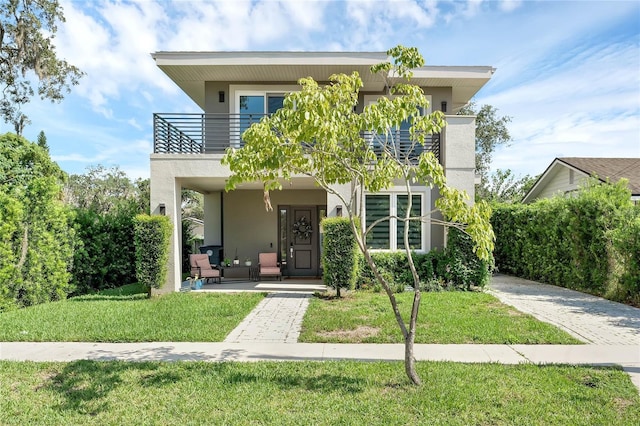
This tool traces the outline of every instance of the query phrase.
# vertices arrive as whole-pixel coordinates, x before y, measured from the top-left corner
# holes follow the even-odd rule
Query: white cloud
[[[519,8],[522,4],[522,0],[500,0],[500,9],[506,12],[511,12]]]
[[[124,170],[148,170],[152,112],[197,111],[195,104],[156,66],[149,53],[160,50],[385,50],[399,43],[418,47],[430,64],[455,65],[494,65],[499,69],[494,77],[479,94],[478,101],[496,106],[500,114],[514,117],[510,128],[515,144],[496,153],[495,167],[515,169],[516,173],[539,173],[555,156],[606,153],[619,155],[639,152],[640,50],[638,34],[638,3],[617,1],[614,6],[606,2],[525,2],[517,0],[483,1],[393,0],[305,1],[288,0],[220,1],[145,1],[103,0],[99,2],[62,1],[67,22],[59,26],[56,42],[59,54],[88,73],[61,105],[35,102],[28,106],[34,133],[44,128],[54,153],[68,168],[96,162],[121,165]]]

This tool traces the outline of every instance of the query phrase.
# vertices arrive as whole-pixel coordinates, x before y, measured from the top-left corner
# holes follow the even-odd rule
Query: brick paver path
[[[309,303],[310,294],[302,293],[269,293],[254,309],[227,337],[223,342],[232,343],[255,342],[268,343],[296,343],[300,332],[303,318]]]
[[[581,340],[588,343],[610,345],[640,345],[640,309],[614,302],[598,297],[559,287],[503,275],[495,275],[492,280],[489,291],[499,298],[502,302],[513,306],[522,312],[530,314],[541,320],[555,325]]]

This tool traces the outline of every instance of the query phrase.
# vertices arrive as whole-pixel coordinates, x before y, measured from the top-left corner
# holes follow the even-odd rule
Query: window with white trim
[[[365,195],[365,224],[367,228],[378,220],[390,216],[404,217],[406,212],[408,197],[407,193],[386,193],[384,194],[373,194]],[[367,236],[367,244],[371,249],[390,250],[404,249],[404,221],[392,218],[381,221],[374,226]],[[409,247],[415,250],[424,250],[423,243],[424,228],[425,224],[421,221],[409,221]],[[423,194],[412,194],[411,217],[418,217],[423,215]]]

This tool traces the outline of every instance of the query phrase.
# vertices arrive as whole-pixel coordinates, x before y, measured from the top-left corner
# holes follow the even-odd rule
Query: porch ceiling
[[[205,106],[205,81],[214,81],[236,83],[270,83],[295,84],[300,77],[309,76],[320,82],[326,81],[331,74],[358,71],[363,81],[364,86],[362,90],[368,92],[381,92],[385,85],[381,76],[370,73],[370,66],[388,60],[385,52],[157,52],[152,55],[158,67],[204,110]],[[457,108],[467,103],[491,77],[495,69],[487,66],[427,66],[415,71],[412,82],[423,87],[453,87],[453,109]]]
[[[226,182],[226,178],[219,177],[215,178],[209,177],[191,177],[180,179],[181,186],[185,189],[189,189],[206,194],[215,192],[224,191]],[[282,181],[283,190],[288,190],[318,189],[313,178],[309,177],[295,177],[289,182]],[[259,190],[263,189],[263,185],[259,182],[250,182],[238,186],[236,190]]]

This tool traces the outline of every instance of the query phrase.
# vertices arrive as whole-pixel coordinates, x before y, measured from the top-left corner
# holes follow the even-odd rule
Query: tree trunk
[[[405,340],[405,371],[409,379],[416,385],[421,385],[421,381],[417,373],[416,368],[416,362],[414,352],[415,328],[407,336]]]
[[[416,288],[415,291],[411,314],[408,333],[405,339],[405,370],[408,377],[415,385],[421,385],[421,381],[416,371],[415,364],[416,362],[414,354],[414,344],[416,331],[417,319],[421,298],[421,294],[419,288]]]

